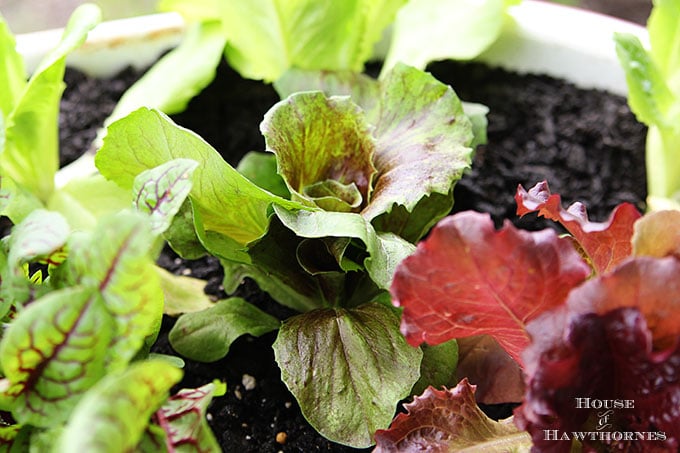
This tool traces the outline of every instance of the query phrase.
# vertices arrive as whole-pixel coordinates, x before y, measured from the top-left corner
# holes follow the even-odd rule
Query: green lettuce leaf
[[[163,361],[147,361],[137,363],[121,372],[109,374],[88,392],[75,409],[56,447],[56,451],[63,452],[77,451],[97,453],[111,453],[125,451],[134,451],[150,422],[150,417],[167,399],[170,388],[180,380],[182,375],[182,371]]]
[[[26,85],[26,73],[22,56],[16,49],[16,42],[7,24],[0,14],[0,55],[2,55],[3,63],[0,67],[0,116],[9,115],[17,104],[20,97]],[[0,136],[5,132],[0,121]],[[0,143],[0,151],[3,148]]]
[[[273,202],[291,209],[304,208],[301,204],[280,198],[256,186],[223,160],[215,150],[197,135],[176,125],[166,116],[158,111],[142,108],[111,125],[103,146],[96,155],[96,166],[106,178],[114,181],[123,188],[132,188],[134,178],[143,171],[155,167],[175,158],[191,159],[199,163],[193,175],[193,184],[190,196],[200,238],[211,243],[210,232],[229,238],[234,243],[228,247],[242,246],[262,236],[266,231],[268,223],[268,208]]]
[[[162,287],[164,296],[164,313],[171,316],[175,316],[183,313],[198,312],[212,307],[216,304],[205,294],[204,289],[206,284],[205,280],[191,277],[173,274],[160,267],[156,266],[155,270],[159,274],[161,287]]]
[[[71,17],[58,46],[42,60],[20,96],[5,96],[3,109],[7,109],[12,101],[11,110],[4,112],[6,116],[6,145],[0,160],[3,175],[7,176],[45,202],[54,189],[54,176],[58,168],[58,121],[59,101],[64,88],[63,78],[66,56],[84,41],[88,33],[100,20],[100,9],[96,6],[89,3],[78,8]],[[10,57],[10,75],[4,78],[13,80],[7,89],[18,89],[20,84],[15,80],[18,75],[14,57]]]
[[[491,45],[498,37],[506,20],[506,10],[510,5],[518,4],[520,0],[481,0],[472,2],[467,0],[410,0],[398,13],[394,22],[391,45],[385,60],[383,72],[389,69],[399,62],[411,65],[422,69],[431,61],[447,59],[459,59],[464,60],[474,58]]]
[[[217,302],[212,308],[197,312],[185,314],[179,318],[169,334],[169,340],[174,350],[184,356],[198,361],[209,362],[221,359],[228,353],[231,343],[244,334],[259,336],[278,329],[280,324],[277,319],[267,314],[248,302],[240,298],[234,297]]]
[[[373,434],[376,430],[388,426],[394,414],[395,404],[408,394],[419,375],[419,366],[422,355],[420,349],[409,347],[398,330],[399,318],[391,308],[379,303],[370,303],[355,309],[323,309],[296,316],[284,322],[274,346],[276,360],[281,370],[283,380],[296,398],[306,419],[324,436],[334,441],[361,448],[373,445]]]
[[[383,29],[391,23],[397,10],[404,4],[406,0],[355,0],[339,2],[308,0],[242,0],[229,2],[174,0],[166,0],[160,4],[163,9],[178,10],[191,20],[220,19],[227,39],[226,55],[231,65],[244,77],[256,79],[275,80],[290,67],[298,67],[308,69],[349,69],[359,72],[372,53],[374,44],[380,39]]]

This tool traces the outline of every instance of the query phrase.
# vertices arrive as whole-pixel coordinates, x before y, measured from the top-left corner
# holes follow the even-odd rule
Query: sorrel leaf
[[[12,73],[3,80],[11,86],[1,87],[1,90],[22,88],[20,97],[5,95],[1,107],[6,118],[6,143],[4,151],[0,157],[0,164],[3,176],[13,179],[15,183],[36,195],[41,201],[45,202],[54,189],[54,176],[58,168],[58,120],[59,102],[64,86],[63,80],[66,56],[84,41],[88,33],[100,20],[100,9],[94,5],[88,3],[76,9],[64,31],[61,41],[40,63],[25,87],[16,80],[19,75],[16,65],[16,56],[9,58]],[[7,38],[3,38],[4,43],[3,47],[7,50]]]
[[[406,344],[398,329],[398,318],[393,309],[379,303],[369,303],[355,309],[323,309],[296,316],[285,321],[274,344],[275,358],[281,369],[283,380],[296,398],[306,419],[323,435],[329,439],[356,447],[367,447],[373,443],[372,437],[375,430],[388,425],[393,415],[395,404],[408,393],[418,378],[421,351]]]
[[[286,70],[291,67],[335,70],[340,69],[361,70],[365,61],[370,57],[375,43],[381,38],[382,31],[393,19],[398,8],[404,4],[406,0],[360,0],[348,2],[320,2],[313,0],[259,0],[223,2],[175,0],[164,0],[161,4],[162,10],[179,10],[190,20],[220,20],[225,34],[228,39],[226,54],[230,64],[244,77],[274,81]]]
[[[561,207],[561,196],[551,193],[546,181],[542,181],[527,191],[520,185],[515,196],[518,207],[516,212],[521,216],[531,212],[536,212],[540,215],[560,223],[571,233],[587,256],[595,271],[599,273],[604,273],[610,270],[631,254],[632,248],[631,241],[633,234],[633,225],[641,216],[638,210],[630,203],[623,203],[617,206],[607,222],[599,223],[589,221],[585,207],[580,203],[574,203],[566,210]]]
[[[163,361],[147,361],[134,364],[122,372],[109,374],[88,392],[75,409],[57,444],[59,451],[85,451],[107,452],[134,451],[150,422],[150,417],[167,398],[170,388],[180,380],[182,375],[182,371]]]
[[[192,448],[192,451],[209,453],[221,451],[213,433],[207,423],[206,416],[207,409],[217,389],[215,384],[211,383],[195,389],[183,389],[169,398],[155,414],[158,425],[164,430],[168,444],[180,451],[186,448]]]
[[[123,366],[134,357],[147,336],[155,334],[158,330],[163,308],[163,296],[158,276],[150,254],[154,241],[154,236],[150,231],[146,219],[140,214],[129,212],[123,212],[103,219],[95,230],[86,237],[80,237],[69,242],[69,258],[66,265],[78,284],[95,289],[105,302],[102,307],[114,321],[115,331],[107,352],[107,366],[114,370]]]
[[[531,445],[531,438],[513,425],[511,420],[496,422],[488,418],[479,408],[475,400],[475,386],[470,385],[464,378],[455,388],[448,390],[437,390],[429,386],[421,396],[416,396],[413,402],[403,405],[408,412],[398,414],[389,429],[376,432],[376,446],[375,453],[424,450],[431,451],[479,451],[492,452],[527,451]]]
[[[95,290],[88,288],[68,288],[52,292],[29,305],[10,326],[0,344],[0,363],[10,386],[6,394],[14,400],[12,413],[17,422],[40,427],[56,426],[64,422],[75,405],[85,392],[105,374],[107,350],[113,340],[115,325],[111,316],[102,315],[105,311],[103,299]]]
[[[565,306],[546,313],[528,324],[527,329],[533,341],[524,353],[528,385],[524,403],[517,414],[522,427],[531,433],[537,448],[546,448],[545,430],[557,430],[556,435],[561,436],[563,432],[593,431],[598,409],[577,406],[576,398],[634,400],[633,407],[616,409],[610,420],[612,432],[664,432],[665,439],[635,439],[641,450],[676,450],[680,444],[680,414],[677,403],[680,392],[677,376],[680,371],[680,348],[677,343],[680,332],[680,299],[677,287],[677,276],[680,271],[680,264],[674,256],[660,259],[646,257],[630,259],[608,274],[591,280],[571,292]],[[570,442],[558,443],[553,442],[548,446],[555,451],[569,451]],[[598,448],[604,445],[596,439],[585,439],[585,448]]]
[[[276,154],[279,173],[296,199],[333,211],[359,211],[368,203],[374,174],[373,157],[375,146],[362,112],[357,105],[347,98],[327,97],[321,92],[304,92],[295,94],[280,102],[267,112],[261,126],[268,150]]]
[[[491,45],[499,36],[503,26],[507,20],[506,11],[509,6],[518,4],[520,0],[485,0],[472,2],[464,0],[412,0],[399,10],[393,25],[391,46],[385,59],[384,70],[391,68],[398,61],[423,69],[430,61],[453,59],[465,60],[474,58]]]
[[[559,238],[554,231],[527,232],[519,230],[507,222],[501,230],[496,231],[490,216],[468,211],[451,216],[439,222],[427,239],[418,244],[416,252],[398,265],[391,289],[394,304],[404,308],[401,329],[410,344],[417,345],[421,343],[438,344],[451,339],[484,334],[492,335],[514,359],[521,363],[520,353],[528,343],[525,324],[543,312],[564,302],[570,290],[588,278],[590,270],[568,240]]]
[[[181,159],[177,158],[167,162],[137,175],[133,184],[133,204],[140,212],[149,213],[151,220],[151,228],[153,233],[160,234],[168,229],[192,188],[191,177],[199,163],[189,159]]]
[[[188,313],[179,317],[169,334],[169,340],[174,350],[182,355],[198,361],[209,362],[218,360],[226,356],[233,341],[245,334],[260,336],[279,328],[280,322],[275,318],[267,314],[250,303],[238,297],[232,297],[218,302],[212,307],[198,312]]]
[[[212,232],[232,239],[236,245],[244,245],[262,236],[265,232],[268,224],[267,211],[270,204],[277,203],[293,209],[303,207],[299,204],[277,197],[255,185],[224,161],[217,152],[197,135],[176,125],[165,115],[157,111],[142,108],[134,112],[110,126],[102,148],[97,153],[96,164],[102,174],[124,188],[131,188],[135,177],[143,171],[155,167],[175,158],[194,159],[199,164],[193,175],[193,184],[190,196],[195,215],[199,215],[204,236]]]

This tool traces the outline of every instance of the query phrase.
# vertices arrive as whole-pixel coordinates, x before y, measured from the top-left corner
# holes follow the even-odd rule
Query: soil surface
[[[560,81],[541,76],[520,76],[474,64],[466,65],[446,62],[432,65],[429,70],[444,82],[451,84],[463,100],[485,103],[489,108],[488,144],[477,150],[472,169],[457,185],[455,211],[471,209],[490,213],[499,225],[505,218],[526,229],[544,228],[548,223],[530,216],[520,220],[516,218],[513,197],[518,184],[528,187],[547,178],[553,191],[562,194],[565,204],[577,200],[585,203],[593,219],[604,220],[614,206],[623,201],[632,202],[642,209],[646,194],[644,159],[644,127],[635,121],[623,98],[592,90],[581,90]],[[305,422],[295,401],[282,382],[271,347],[275,334],[257,338],[245,336],[236,341],[225,359],[208,365],[187,361],[182,387],[196,387],[216,379],[226,380],[228,388],[227,394],[214,400],[209,410],[210,424],[224,451],[311,452],[356,450],[329,442],[320,436]],[[178,123],[199,133],[234,165],[246,151],[265,149],[259,126],[264,114],[278,99],[272,88],[259,82],[244,80],[223,65],[215,82],[190,104],[187,112],[173,117]],[[94,136],[96,129],[126,85],[137,77],[128,70],[119,81],[84,80],[82,75],[69,72],[63,106],[61,146],[66,155],[83,153]],[[206,258],[187,263],[166,249],[158,262],[174,272],[207,279],[206,291],[216,297],[225,297],[221,286],[222,272],[216,259]],[[283,320],[292,312],[278,305],[247,279],[236,293]],[[173,353],[162,334],[155,351]],[[166,333],[174,320],[166,318],[162,328]],[[106,99],[103,109],[93,101]]]

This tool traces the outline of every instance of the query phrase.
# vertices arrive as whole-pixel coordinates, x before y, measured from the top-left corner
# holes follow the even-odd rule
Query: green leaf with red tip
[[[437,390],[429,386],[422,395],[415,397],[414,401],[404,405],[407,412],[398,414],[388,430],[379,430],[375,435],[377,445],[373,453],[382,453],[402,451],[427,451],[448,452],[479,451],[490,452],[529,451],[531,444],[530,436],[513,425],[511,420],[496,422],[488,418],[477,405],[474,394],[476,387],[469,384],[465,378],[455,388],[448,390]]]
[[[599,273],[604,273],[612,269],[632,253],[633,224],[641,217],[640,213],[631,203],[623,203],[617,206],[607,222],[600,223],[589,221],[585,207],[580,203],[575,203],[565,210],[561,205],[561,197],[550,192],[547,182],[543,181],[527,191],[520,185],[515,196],[518,207],[516,212],[521,216],[531,212],[536,212],[540,215],[560,223],[571,233],[587,256],[595,271]]]
[[[156,421],[166,434],[168,444],[180,451],[189,451],[201,453],[221,452],[220,448],[206,420],[206,412],[216,390],[216,385],[211,383],[195,389],[183,389],[168,399],[155,414]]]
[[[136,363],[121,372],[109,374],[87,393],[74,410],[57,444],[58,451],[76,451],[98,453],[114,453],[124,451],[134,451],[150,422],[150,417],[167,399],[170,388],[180,380],[182,375],[181,370],[163,361],[148,361]]]
[[[331,440],[356,447],[367,447],[373,443],[372,437],[375,430],[387,426],[393,415],[396,403],[407,395],[418,378],[422,352],[407,345],[398,330],[398,318],[393,309],[379,303],[369,303],[354,309],[319,309],[289,319],[282,326],[274,346],[276,360],[281,370],[283,380],[296,398],[306,419],[323,435]]]
[[[438,344],[451,339],[486,334],[492,335],[510,355],[521,364],[520,353],[529,342],[525,327],[526,323],[543,312],[563,303],[571,289],[583,282],[590,275],[590,270],[568,240],[559,238],[554,231],[527,232],[516,229],[508,222],[497,232],[489,215],[470,212],[463,212],[442,220],[425,240],[419,244],[415,253],[401,262],[396,271],[391,289],[394,304],[404,308],[401,328],[410,344],[417,345],[421,343]]]

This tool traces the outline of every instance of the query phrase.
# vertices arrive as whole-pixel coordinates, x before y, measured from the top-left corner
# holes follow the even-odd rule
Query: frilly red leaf
[[[378,430],[375,435],[376,444],[375,453],[414,451],[443,452],[459,451],[467,447],[477,446],[480,451],[507,451],[514,447],[531,444],[529,438],[525,433],[521,433],[511,422],[496,422],[488,418],[478,407],[475,400],[475,386],[469,384],[464,378],[454,389],[437,390],[430,386],[419,396],[415,397],[413,402],[403,405],[408,412],[397,415],[388,430]]]
[[[489,334],[516,360],[520,363],[520,353],[529,342],[524,325],[539,314],[564,302],[570,290],[585,280],[591,271],[568,240],[560,239],[553,230],[530,232],[518,230],[508,222],[497,232],[489,215],[472,212],[463,212],[442,220],[432,231],[429,237],[418,245],[416,252],[401,262],[396,271],[391,288],[394,305],[404,307],[401,329],[410,344],[415,346],[423,342],[438,344],[451,339],[476,335]]]
[[[605,273],[632,254],[631,240],[633,235],[633,225],[641,216],[640,212],[631,203],[623,203],[617,206],[607,222],[589,222],[585,206],[578,202],[572,204],[566,210],[562,208],[560,195],[551,193],[546,181],[542,181],[527,191],[519,184],[515,198],[517,205],[517,214],[521,216],[533,212],[562,224],[576,240],[589,258],[596,273]]]
[[[643,439],[627,440],[585,439],[586,451],[605,448],[610,451],[677,451],[680,446],[680,261],[671,257],[661,259],[651,258],[638,258],[627,261],[610,274],[592,280],[573,290],[565,305],[530,322],[527,327],[532,342],[523,355],[528,388],[523,405],[515,411],[518,424],[532,435],[536,451],[568,452],[572,443],[552,440],[545,432],[561,437],[563,432],[595,432],[603,410],[576,407],[576,397],[603,400],[632,400],[635,407],[627,409],[616,408],[606,422],[612,425],[599,431],[651,433]]]

